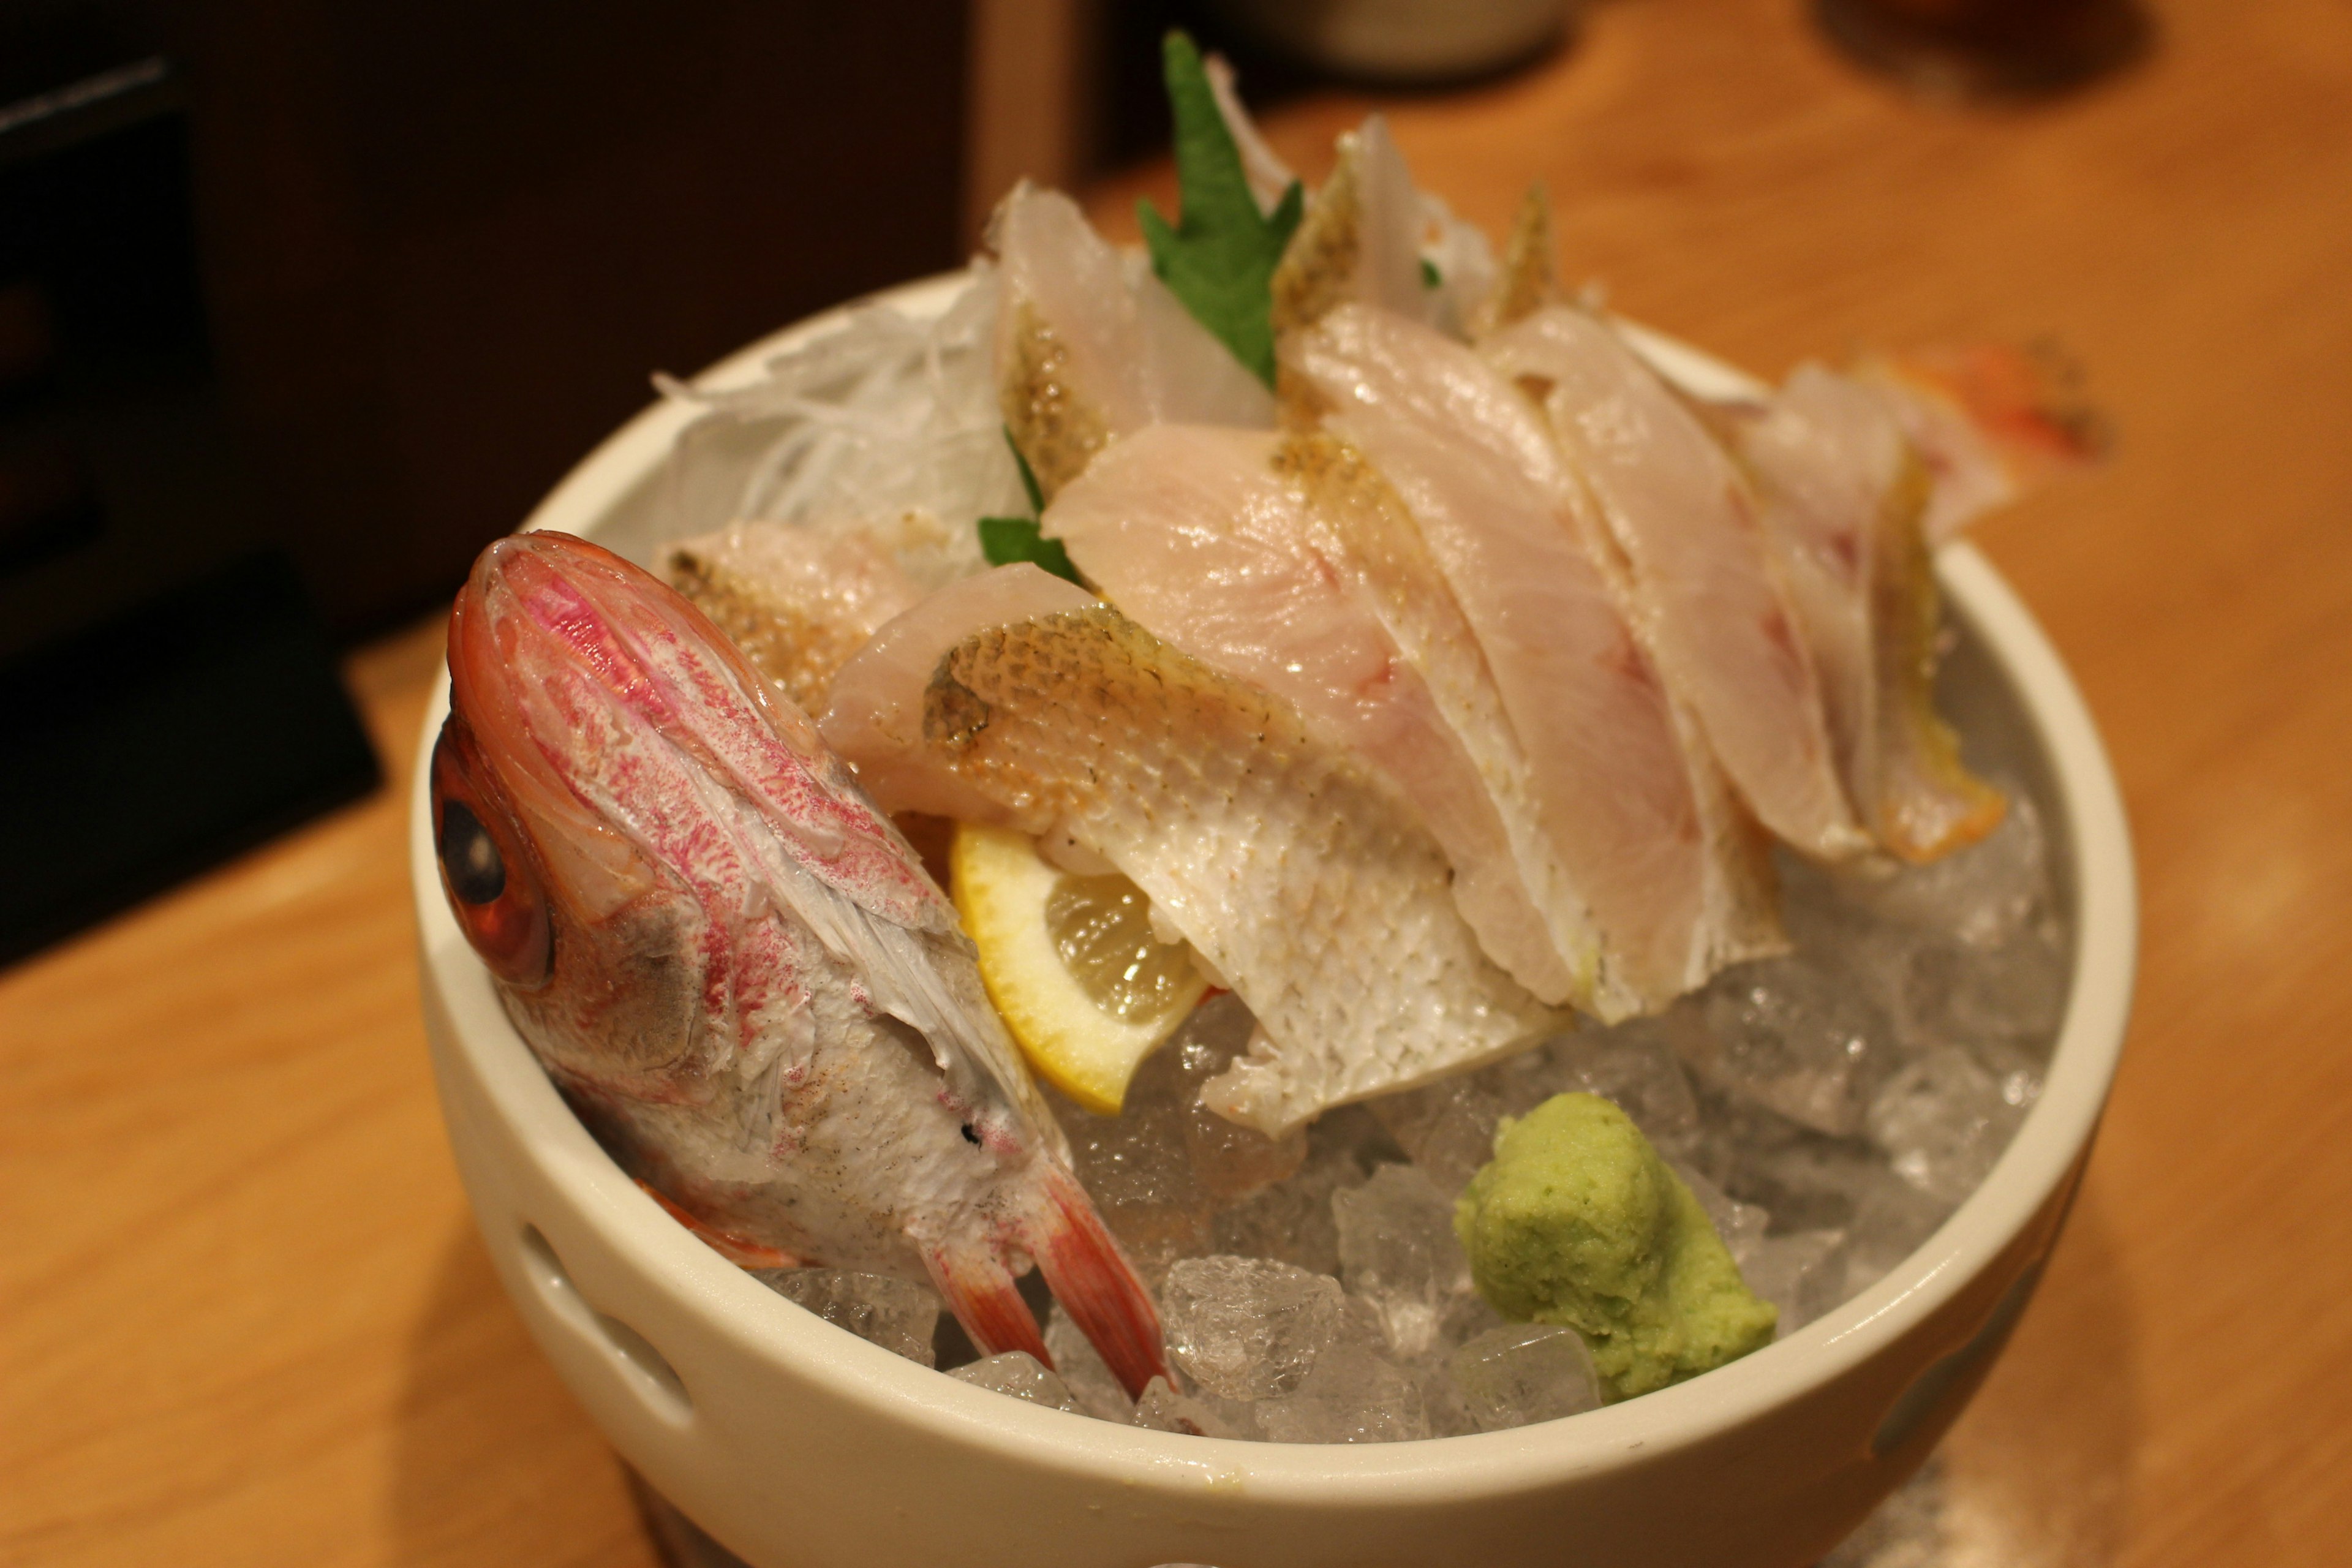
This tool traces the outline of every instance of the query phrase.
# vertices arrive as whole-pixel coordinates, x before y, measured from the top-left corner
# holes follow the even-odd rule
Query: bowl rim
[[[2135,870],[2120,789],[2074,681],[2032,615],[1981,554],[1965,542],[1943,546],[1936,563],[1949,603],[2020,700],[2023,718],[2044,758],[2074,863],[2074,942],[2067,1003],[2042,1092],[1990,1174],[1930,1237],[1877,1284],[1783,1340],[1697,1379],[1575,1416],[1507,1431],[1377,1445],[1290,1445],[1165,1434],[1026,1405],[942,1375],[799,1310],[689,1235],[619,1170],[563,1103],[508,1019],[442,900],[430,827],[429,768],[413,772],[409,851],[423,981],[446,1006],[450,1041],[533,1162],[612,1251],[711,1337],[755,1359],[778,1363],[830,1394],[955,1445],[993,1451],[1007,1462],[1114,1487],[1186,1488],[1245,1481],[1261,1503],[1403,1505],[1516,1494],[1658,1457],[1729,1433],[1864,1363],[1927,1321],[1999,1258],[2071,1174],[2094,1134],[2119,1060],[2135,978],[2137,914]],[[583,458],[531,512],[522,528],[593,533],[615,503],[657,478],[674,438],[700,411],[667,397],[642,411]],[[755,381],[766,362],[845,323],[854,310],[886,305],[919,319],[943,310],[970,275],[952,272],[880,291],[805,319],[724,358],[691,382],[696,392],[719,392]],[[1637,345],[1674,378],[1733,394],[1758,392],[1754,379],[1675,339],[1625,322]],[[446,669],[437,679],[420,729],[425,756],[448,710]]]

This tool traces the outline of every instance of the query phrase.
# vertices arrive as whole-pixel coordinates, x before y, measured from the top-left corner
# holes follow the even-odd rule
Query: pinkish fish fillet
[[[947,655],[924,696],[925,736],[938,763],[1006,808],[1023,831],[1066,837],[1121,870],[1248,1005],[1259,1026],[1249,1054],[1202,1088],[1202,1102],[1225,1118],[1276,1136],[1335,1105],[1412,1086],[1516,1051],[1561,1021],[1486,958],[1454,904],[1446,859],[1412,809],[1383,777],[1314,731],[1293,706],[1181,653],[1106,605],[1037,617],[971,635]]]
[[[996,349],[1000,400],[1008,431],[1048,497],[1078,473],[1103,446],[1149,425],[1164,421],[1265,426],[1273,421],[1272,395],[1211,332],[1200,325],[1148,268],[1130,266],[1095,232],[1068,196],[1024,184],[1000,207],[992,233],[1003,268]]]
[[[976,630],[1097,603],[1085,589],[1024,563],[992,570],[948,585],[888,622],[835,673],[819,728],[827,745],[857,770],[859,781],[886,812],[918,812],[978,822],[1003,823],[1008,816],[993,798],[974,790],[930,756],[922,739],[922,694],[944,654]]]
[[[714,532],[677,542],[665,552],[660,565],[667,579],[717,624],[762,672],[804,710],[821,711],[833,673],[885,623],[912,605],[919,595],[888,553],[866,533],[824,531],[802,525],[740,521]]]
[[[1740,795],[1767,827],[1809,855],[1841,859],[1870,847],[1838,778],[1813,662],[1767,551],[1747,482],[1706,430],[1609,326],[1585,311],[1555,304],[1486,338],[1479,352],[1503,375],[1538,384],[1561,447],[1599,503],[1644,640],[1675,694],[1690,708]]]
[[[1178,649],[1288,700],[1324,735],[1384,772],[1414,805],[1454,868],[1454,899],[1487,953],[1543,1000],[1592,1006],[1598,937],[1537,823],[1519,756],[1475,644],[1392,497],[1337,495],[1351,468],[1366,489],[1360,463],[1328,438],[1286,439],[1264,433],[1161,425],[1109,448],[1046,510],[1045,531],[1065,541],[1074,561],[1120,610]],[[1433,683],[1475,686],[1468,700],[1449,704],[1475,725],[1496,768],[1489,777],[1442,709]]]
[[[1882,390],[1810,363],[1795,370],[1758,416],[1733,423],[1732,438],[1763,500],[1763,521],[1822,677],[1832,740],[1844,783],[1879,843],[1904,860],[1927,860],[1980,838],[2000,822],[2003,797],[1960,764],[1956,738],[1934,710],[1931,683],[1938,606],[1924,524],[1932,489],[1931,476]]]
[[[1601,989],[1605,1015],[1661,1007],[1728,963],[1776,948],[1780,938],[1759,847],[1696,731],[1666,692],[1590,549],[1600,528],[1541,417],[1525,397],[1468,349],[1416,322],[1357,304],[1342,304],[1283,344],[1283,372],[1321,412],[1325,426],[1360,450],[1401,497],[1478,644],[1520,748],[1547,835],[1600,925],[1608,962]]]

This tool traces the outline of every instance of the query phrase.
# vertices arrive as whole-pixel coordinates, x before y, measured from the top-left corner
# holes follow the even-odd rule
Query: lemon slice
[[[1027,835],[959,823],[950,851],[953,900],[978,950],[979,967],[987,993],[1035,1072],[1091,1111],[1116,1115],[1136,1067],[1189,1015],[1206,987],[1187,943],[1162,943],[1152,935],[1148,898],[1123,875],[1076,876],[1045,861]]]

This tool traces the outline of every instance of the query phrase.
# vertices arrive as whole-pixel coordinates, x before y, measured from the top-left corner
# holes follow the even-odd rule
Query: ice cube
[[[982,1388],[1075,1414],[1086,1413],[1063,1379],[1025,1352],[1013,1351],[988,1357],[949,1371],[946,1375]]]
[[[1226,1069],[1246,1048],[1255,1027],[1255,1018],[1239,998],[1230,993],[1213,998],[1199,1006],[1161,1052],[1171,1061],[1184,1109],[1184,1137],[1196,1180],[1204,1191],[1222,1203],[1232,1203],[1293,1175],[1307,1158],[1308,1144],[1304,1128],[1276,1139],[1227,1121],[1197,1103],[1200,1087]]]
[[[1419,1381],[1386,1353],[1376,1331],[1366,1325],[1327,1346],[1296,1392],[1264,1401],[1254,1408],[1258,1428],[1267,1441],[1292,1443],[1360,1443],[1412,1440],[1431,1435]]]
[[[2063,1015],[2069,975],[2066,952],[2056,932],[2035,926],[1996,946],[1979,946],[1955,941],[1927,942],[1911,952],[1904,974],[1897,1018],[1906,1047],[1916,1052],[1942,1045],[1972,1047],[1997,1043],[2030,1047],[2045,1056]]]
[[[1585,1341],[1572,1329],[1541,1324],[1507,1324],[1479,1334],[1453,1353],[1447,1364],[1448,1376],[1463,1398],[1475,1428],[1483,1432],[1510,1428],[1595,1409],[1601,1403],[1596,1375]]]
[[[1849,1247],[1843,1229],[1801,1231],[1761,1239],[1738,1262],[1744,1280],[1754,1293],[1773,1303],[1779,1310],[1777,1337],[1784,1337],[1834,1309],[1843,1300],[1848,1276]]]
[[[1677,1049],[1696,1073],[1727,1092],[1742,1095],[1805,1126],[1835,1135],[1859,1131],[1866,1108],[1887,1067],[1889,1024],[1858,987],[1803,954],[1745,963],[1727,971],[1704,992],[1696,1016],[1679,1012],[1670,1022]]]
[[[1453,1204],[1418,1167],[1388,1163],[1380,1167],[1364,1185],[1337,1193],[1332,1201],[1344,1284],[1350,1292],[1369,1302],[1377,1313],[1387,1344],[1408,1360],[1425,1353],[1436,1336],[1441,1318],[1454,1300],[1472,1289],[1468,1264],[1453,1230]]]
[[[940,1309],[937,1296],[927,1287],[889,1277],[824,1268],[788,1268],[753,1271],[755,1279],[823,1319],[877,1345],[927,1366],[935,1365],[933,1334]]]
[[[2005,942],[2050,911],[2053,903],[2048,864],[2048,844],[2038,806],[2021,789],[2009,785],[2010,807],[2001,824],[1982,841],[1923,866],[1906,868],[1883,879],[1843,879],[1841,885],[1855,905],[1879,919],[1944,934],[1974,946],[1990,947]]]
[[[1178,1067],[1164,1050],[1147,1058],[1130,1087],[1120,1115],[1099,1117],[1055,1094],[1049,1100],[1071,1145],[1074,1169],[1108,1226],[1147,1280],[1156,1284],[1176,1258],[1206,1253],[1212,1244],[1213,1201],[1195,1175],[1184,1132],[1188,1113],[1172,1083]]]
[[[1667,1163],[1693,1193],[1736,1263],[1741,1262],[1763,1241],[1771,1218],[1769,1209],[1735,1200],[1699,1170],[1685,1162],[1669,1159]]]
[[[1135,1406],[1131,1424],[1137,1426],[1173,1433],[1222,1437],[1240,1437],[1255,1435],[1236,1427],[1204,1402],[1176,1391],[1165,1378],[1154,1377]]]
[[[1180,1261],[1171,1268],[1160,1298],[1169,1350],[1179,1366],[1207,1390],[1230,1399],[1256,1400],[1289,1394],[1302,1385],[1320,1353],[1336,1342],[1347,1324],[1343,1293],[1337,1279],[1270,1259],[1223,1255]]]
[[[1330,1202],[1336,1192],[1362,1184],[1368,1173],[1358,1154],[1359,1142],[1351,1137],[1328,1137],[1320,1121],[1308,1130],[1309,1152],[1300,1171],[1286,1180],[1261,1191],[1215,1216],[1213,1230],[1215,1250],[1221,1254],[1271,1258],[1321,1274],[1335,1275],[1339,1268],[1337,1228]]]
[[[1559,1037],[1549,1044],[1539,1058],[1547,1093],[1590,1092],[1613,1101],[1663,1151],[1686,1150],[1698,1130],[1698,1107],[1687,1076],[1670,1042],[1674,1026],[1664,1018],[1637,1018],[1606,1029],[1584,1030]]]
[[[2022,1115],[2008,1100],[2001,1082],[1963,1049],[1945,1047],[1928,1053],[1896,1074],[1871,1104],[1868,1120],[1871,1137],[1886,1153],[1895,1173],[1927,1195],[1955,1205],[1967,1197],[1990,1171]]]
[[[1502,1117],[1510,1111],[1506,1099],[1487,1074],[1473,1074],[1444,1079],[1422,1088],[1376,1099],[1367,1106],[1413,1163],[1442,1192],[1457,1193],[1493,1155],[1493,1140]]]
[[[1050,1308],[1043,1337],[1055,1369],[1087,1414],[1105,1420],[1124,1423],[1131,1418],[1134,1405],[1086,1335],[1057,1301]]]

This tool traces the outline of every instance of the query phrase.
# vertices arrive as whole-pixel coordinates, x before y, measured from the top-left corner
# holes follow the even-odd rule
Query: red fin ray
[[[1046,1202],[1037,1222],[1039,1233],[1026,1238],[1056,1299],[1093,1344],[1130,1396],[1139,1397],[1152,1377],[1168,1378],[1160,1319],[1151,1296],[1117,1246],[1081,1185],[1066,1172],[1054,1171],[1046,1180]]]

